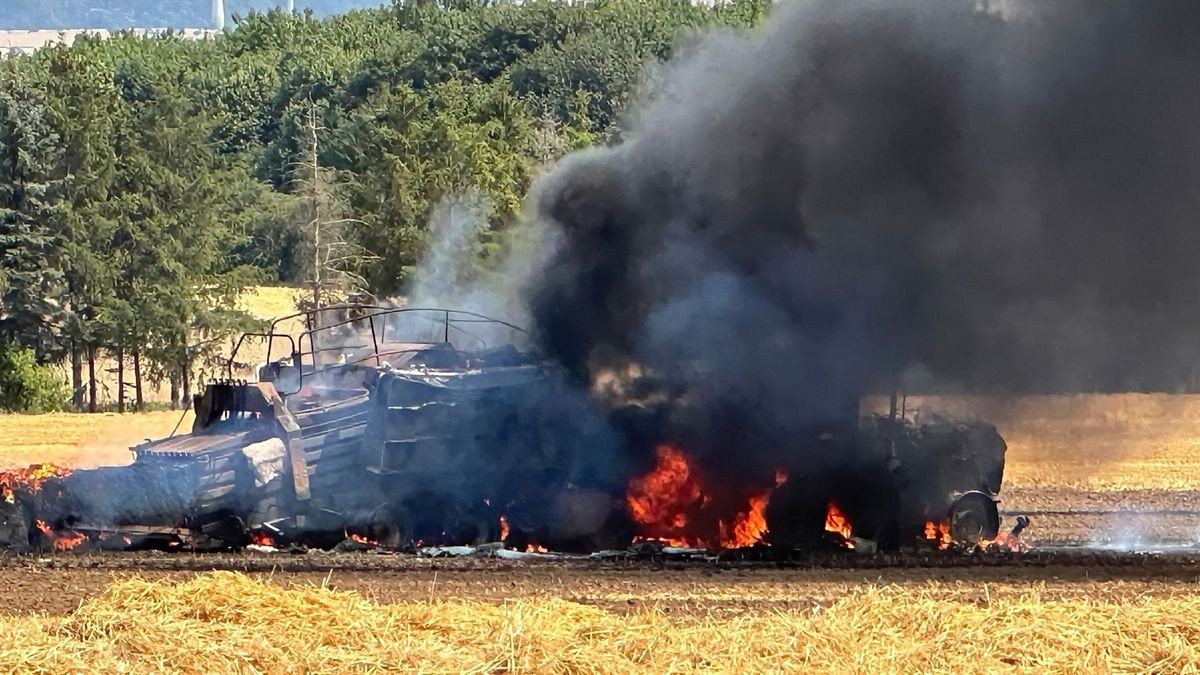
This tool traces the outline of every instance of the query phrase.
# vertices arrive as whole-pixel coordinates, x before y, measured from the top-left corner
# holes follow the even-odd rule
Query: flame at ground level
[[[720,523],[720,539],[722,547],[733,548],[752,546],[762,540],[768,530],[765,514],[766,508],[769,502],[770,491],[760,495],[749,498],[749,510],[738,514],[732,528],[727,528],[724,522]]]
[[[85,534],[69,530],[57,532],[52,529],[49,524],[42,520],[37,520],[35,524],[39,531],[50,540],[55,550],[64,551],[71,550],[88,540]]]
[[[953,538],[951,537],[949,523],[935,523],[932,521],[927,521],[925,525],[924,533],[925,539],[936,543],[938,548],[944,550],[953,544]]]
[[[276,547],[276,543],[272,536],[262,531],[252,531],[249,536],[251,541],[254,545],[270,547]]]
[[[853,548],[853,544],[851,544],[851,537],[853,537],[853,529],[850,524],[850,519],[846,518],[846,514],[841,512],[837,504],[830,502],[826,508],[826,532],[832,532],[839,535]]]
[[[970,546],[971,542],[955,542],[951,534],[949,522],[936,523],[927,521],[924,532],[925,539],[936,543],[939,550],[946,550],[957,543]],[[1001,532],[993,539],[981,539],[973,544],[984,549],[995,547],[1000,547],[1019,552],[1025,548],[1019,538],[1006,533]]]
[[[749,547],[761,542],[767,533],[766,509],[773,489],[787,480],[787,473],[781,470],[774,472],[774,485],[749,496],[744,509],[730,515],[706,513],[706,509],[712,509],[714,503],[691,459],[682,450],[663,443],[656,448],[656,466],[649,472],[630,481],[626,495],[628,514],[641,529],[637,541],[658,541],[671,546],[688,547],[706,547],[715,544],[725,548]],[[698,522],[716,523],[716,532],[706,532],[695,527]]]
[[[351,532],[348,530],[344,529],[343,532],[345,539],[357,544],[374,548],[378,548],[382,546],[379,542],[359,533]]]

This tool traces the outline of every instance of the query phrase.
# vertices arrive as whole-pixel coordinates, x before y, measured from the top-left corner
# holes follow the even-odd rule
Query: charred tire
[[[240,548],[250,543],[249,533],[244,521],[235,515],[224,513],[219,517],[209,521],[197,528],[198,532],[204,536],[206,540],[210,541],[213,548],[221,548],[227,546]]]
[[[477,546],[499,540],[499,531],[498,520],[495,524],[487,514],[463,514],[461,515],[451,515],[446,518],[442,531],[447,539],[445,543],[453,545]]]
[[[476,535],[471,545],[477,546],[489,543],[498,542],[500,539],[500,534],[498,520],[494,520],[488,514],[481,514],[475,520],[475,527]]]
[[[413,527],[408,511],[402,507],[389,504],[382,504],[373,510],[368,525],[368,534],[381,545],[388,548],[399,549],[407,546],[413,542]]]
[[[511,527],[508,537],[503,541],[506,549],[519,551],[525,551],[529,545],[533,542],[531,535],[523,529],[515,525]]]
[[[594,533],[587,538],[588,551],[615,550],[624,550],[630,547],[636,534],[636,529],[632,520],[623,509],[614,509],[607,519],[602,529],[598,532]]]
[[[999,532],[999,515],[995,499],[984,493],[975,491],[963,494],[952,504],[949,512],[950,534],[954,541],[962,543],[973,544],[983,541],[995,539]]]

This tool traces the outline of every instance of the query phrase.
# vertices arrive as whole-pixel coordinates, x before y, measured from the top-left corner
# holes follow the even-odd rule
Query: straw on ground
[[[640,672],[947,672],[1046,671],[1194,672],[1200,660],[1200,598],[1191,596],[1047,599],[1036,588],[1023,595],[973,603],[941,596],[935,584],[919,591],[865,587],[836,602],[798,611],[755,611],[732,616],[680,615],[645,609],[627,615],[559,599],[482,602],[448,600],[379,605],[355,593],[319,588],[288,588],[234,573],[213,573],[178,584],[124,579],[65,618],[23,617],[0,619],[0,671],[49,672],[372,672],[376,671],[625,673]]]

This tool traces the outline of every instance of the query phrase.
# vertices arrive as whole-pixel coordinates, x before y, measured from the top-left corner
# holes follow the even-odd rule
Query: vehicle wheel
[[[481,514],[475,520],[475,528],[476,535],[471,543],[474,546],[478,546],[499,541],[499,526],[498,521],[494,522],[492,518],[486,514]]]
[[[981,492],[969,492],[956,499],[950,509],[950,533],[953,540],[960,543],[971,544],[995,539],[999,532],[999,517],[996,502],[993,498]]]
[[[402,507],[389,504],[382,504],[372,512],[368,526],[368,534],[383,547],[395,549],[399,549],[411,544],[413,531],[411,519],[407,510]]]
[[[233,547],[243,547],[250,542],[246,525],[242,519],[232,514],[222,514],[221,516],[202,525],[197,528],[199,534],[203,535],[204,540],[214,548]]]
[[[491,518],[485,515],[464,514],[447,518],[443,531],[450,545],[458,545],[477,546],[499,540],[498,523],[492,523]]]

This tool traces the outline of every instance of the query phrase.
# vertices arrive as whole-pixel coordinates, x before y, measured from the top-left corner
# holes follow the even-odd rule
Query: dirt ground
[[[825,606],[865,586],[896,586],[964,602],[1019,596],[1036,586],[1046,598],[1102,597],[1113,600],[1168,596],[1193,591],[1200,582],[1200,556],[1090,553],[1033,554],[1013,559],[869,561],[831,558],[794,564],[637,561],[600,563],[588,561],[508,561],[492,559],[434,559],[366,553],[334,555],[239,554],[235,555],[143,554],[56,554],[48,557],[0,557],[0,614],[66,614],[116,580],[132,577],[181,581],[211,570],[236,570],[285,586],[326,585],[336,590],[353,590],[378,603],[454,599],[501,603],[522,599],[553,597],[621,612],[655,608],[670,614],[695,614],[722,617]]]

